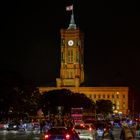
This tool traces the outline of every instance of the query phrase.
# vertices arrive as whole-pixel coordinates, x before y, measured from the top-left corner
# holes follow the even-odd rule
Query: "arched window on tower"
[[[73,49],[68,49],[68,63],[73,63],[73,58],[74,60],[73,55]]]
[[[71,51],[71,63],[73,63],[73,48]]]
[[[64,47],[65,45],[65,40],[63,39],[61,39],[61,47]]]
[[[61,52],[61,62],[64,62],[64,54],[65,53]]]
[[[70,63],[70,58],[71,60],[70,55],[70,50],[68,48],[68,63]]]
[[[79,53],[80,52],[76,51],[76,63],[79,63]]]
[[[77,40],[77,46],[80,46],[80,40]]]

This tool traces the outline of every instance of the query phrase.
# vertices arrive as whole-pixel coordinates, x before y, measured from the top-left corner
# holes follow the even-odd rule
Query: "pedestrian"
[[[123,140],[125,140],[125,131],[123,127],[122,127],[120,135],[120,139]]]
[[[113,129],[113,127],[110,127],[109,131],[109,135],[111,139],[112,140],[114,140]]]

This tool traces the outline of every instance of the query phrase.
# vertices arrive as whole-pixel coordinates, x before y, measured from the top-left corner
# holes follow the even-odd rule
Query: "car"
[[[8,131],[13,130],[18,131],[19,129],[19,124],[18,124],[14,122],[10,122],[9,124],[8,122],[7,129]]]
[[[3,121],[4,122],[0,122],[0,130],[6,130],[8,126],[7,122]]]
[[[79,136],[78,135],[74,129],[69,129],[63,126],[59,126],[57,127],[53,127],[48,130],[45,134],[44,136],[44,140],[80,140]]]
[[[91,126],[87,125],[75,125],[74,128],[75,130],[78,134],[81,140],[83,139],[86,140],[84,139],[93,140],[95,136],[95,131]]]

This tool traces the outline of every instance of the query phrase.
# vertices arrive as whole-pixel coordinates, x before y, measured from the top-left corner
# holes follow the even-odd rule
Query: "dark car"
[[[7,128],[8,132],[10,130],[16,130],[16,132],[19,128],[19,124],[13,122],[9,122],[11,123],[8,123]]]
[[[78,135],[75,130],[66,128],[67,127],[53,127],[46,132],[48,133],[45,133],[44,138],[44,140],[80,140],[79,136]]]

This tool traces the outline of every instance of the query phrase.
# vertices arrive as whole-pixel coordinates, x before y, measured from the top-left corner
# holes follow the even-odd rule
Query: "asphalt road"
[[[11,131],[0,131],[0,140],[43,140],[43,135],[39,134],[40,133],[28,132],[29,133],[25,132]],[[114,131],[113,132],[115,140],[120,140],[119,136],[120,138],[120,133],[121,129],[119,128],[114,128]],[[106,140],[112,140],[108,137],[110,136],[107,136],[103,139]]]
[[[28,133],[24,132],[10,131],[0,131],[0,140],[42,140],[43,138],[44,137],[40,134],[34,133],[32,132]]]

